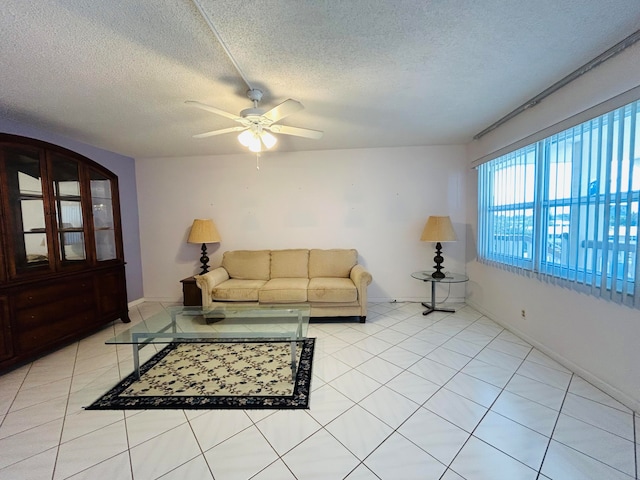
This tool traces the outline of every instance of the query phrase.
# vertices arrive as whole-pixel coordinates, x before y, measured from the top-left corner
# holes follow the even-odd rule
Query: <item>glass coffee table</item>
[[[410,275],[416,279],[426,282],[431,282],[431,304],[424,302],[421,304],[428,309],[423,312],[423,315],[427,315],[436,311],[453,313],[456,310],[452,309],[436,308],[436,283],[461,283],[466,282],[470,279],[466,275],[457,273],[446,272],[445,277],[443,278],[434,278],[432,275],[433,272],[423,271],[415,272]]]
[[[169,307],[127,329],[105,342],[107,344],[132,344],[135,373],[139,379],[140,373],[139,351],[148,344],[167,344],[177,341],[202,343],[224,339],[232,339],[236,342],[291,342],[291,358],[292,378],[295,378],[297,365],[296,348],[297,342],[306,338],[309,323],[310,307],[306,305],[217,305],[209,307],[191,307],[179,306]]]

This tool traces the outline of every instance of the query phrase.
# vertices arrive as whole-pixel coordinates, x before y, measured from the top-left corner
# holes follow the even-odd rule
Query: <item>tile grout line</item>
[[[513,378],[517,374],[517,370],[522,366],[533,349],[532,346],[529,351],[525,357],[521,359],[520,363],[513,373],[501,389],[500,393],[496,397],[478,422],[470,433],[466,440],[460,448],[447,467],[447,470],[451,469],[452,471],[461,476],[463,476],[450,467],[451,466],[472,437],[474,433],[487,415],[495,404],[500,396],[504,393],[506,387]],[[505,455],[521,464],[530,469],[536,471],[528,465],[524,463],[518,459],[513,457],[506,452],[504,452],[495,446],[488,443],[478,437],[475,437],[482,442],[499,451]],[[478,355],[487,348],[489,344],[499,336],[502,332],[507,331],[503,326],[500,333],[493,337],[492,341],[483,347],[472,359],[476,359],[477,355]],[[537,472],[537,477],[539,476],[543,461],[542,460],[540,466]],[[443,389],[446,385],[446,382],[442,387]],[[506,417],[504,417],[509,420],[514,421]],[[524,424],[523,427],[528,428]],[[443,475],[447,472],[445,471]],[[478,380],[485,381],[480,379]]]
[[[189,427],[199,449],[200,453],[194,457],[186,461],[181,464],[176,466],[172,469],[162,475],[162,476],[166,475],[171,472],[176,470],[197,458],[201,456],[205,462],[208,470],[212,477],[215,478],[209,462],[205,456],[205,452],[202,447],[201,442],[196,433],[186,412],[186,410],[181,410],[186,419],[186,422]],[[132,471],[132,479],[135,478]],[[194,420],[198,418],[199,417],[195,417]],[[205,415],[206,413],[201,414]]]
[[[34,362],[29,362],[27,371],[20,382],[20,385],[16,389],[14,396],[7,408],[6,412],[2,418],[2,421],[0,421],[0,428],[6,420],[7,416],[11,413],[11,408],[15,403],[18,396],[23,387],[30,372],[32,371]]]
[[[125,410],[123,412],[123,416],[125,432],[127,444],[127,455],[129,463],[129,470],[131,474],[131,478],[135,479],[134,473],[133,462],[131,452],[132,448],[130,443],[128,417]],[[116,361],[118,373],[118,377],[121,381],[122,377],[120,357],[118,349],[118,344],[114,345],[116,352]],[[142,316],[142,314],[137,306],[135,308],[137,309],[138,315]],[[114,330],[114,334],[117,334],[115,326],[115,322],[113,325]],[[130,319],[130,313],[129,316]]]
[[[564,394],[563,399],[559,407],[558,414],[552,430],[548,440],[547,446],[543,455],[541,465],[538,474],[537,479],[543,474],[541,472],[550,446],[553,439],[553,435],[557,427],[564,404],[569,393],[569,390],[574,377],[574,373],[572,371],[571,377]]]
[[[633,431],[634,433],[634,450],[635,472],[635,479],[638,480],[638,474],[639,476],[638,467],[638,453],[637,455],[638,450],[637,441],[638,441],[637,434],[637,416],[636,412],[632,410]]]
[[[67,394],[67,400],[65,406],[64,413],[62,419],[62,423],[58,440],[58,444],[56,447],[56,454],[54,462],[51,476],[52,480],[55,478],[56,470],[58,466],[58,462],[60,453],[60,449],[62,444],[62,440],[64,432],[64,427],[66,423],[67,419],[67,414],[69,406],[70,399],[72,394],[73,382],[77,365],[78,359],[79,345],[80,341],[75,341],[75,353],[74,357],[73,368],[71,372],[71,377]]]

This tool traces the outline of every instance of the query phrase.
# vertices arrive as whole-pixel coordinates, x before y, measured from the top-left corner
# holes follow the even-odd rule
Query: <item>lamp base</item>
[[[202,275],[206,274],[209,270],[208,261],[209,263],[209,258],[207,254],[206,244],[204,243],[203,242],[201,249],[201,256],[200,261],[202,265],[201,266],[201,270],[200,275]]]
[[[442,264],[444,259],[441,254],[442,253],[441,249],[442,247],[440,242],[436,242],[436,254],[434,258],[435,265],[434,267],[435,271],[431,274],[432,278],[445,278],[445,273],[442,272],[443,267]]]

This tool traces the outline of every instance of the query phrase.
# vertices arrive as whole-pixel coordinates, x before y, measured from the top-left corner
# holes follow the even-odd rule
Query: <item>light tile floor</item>
[[[132,370],[131,349],[104,345],[105,339],[128,326],[118,321],[94,335],[0,377],[0,479],[168,479],[262,480],[315,479],[364,479],[519,480],[637,479],[636,414],[470,307],[461,305],[455,314],[422,315],[423,306],[413,303],[370,304],[367,323],[313,323],[308,334],[317,338],[310,410],[212,411],[86,411],[82,409]],[[134,323],[163,307],[158,303],[144,303],[130,311]]]

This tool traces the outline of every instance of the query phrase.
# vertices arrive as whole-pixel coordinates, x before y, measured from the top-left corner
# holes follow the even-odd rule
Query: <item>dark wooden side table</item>
[[[202,306],[202,298],[201,291],[197,285],[194,277],[192,276],[181,280],[183,287],[183,298],[184,296],[183,305],[186,306]]]

